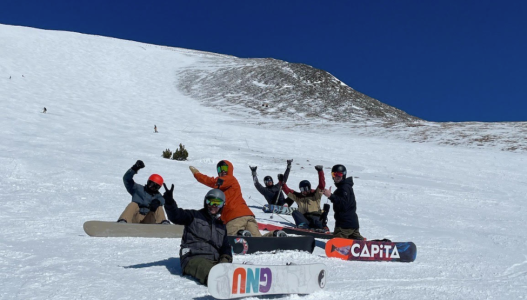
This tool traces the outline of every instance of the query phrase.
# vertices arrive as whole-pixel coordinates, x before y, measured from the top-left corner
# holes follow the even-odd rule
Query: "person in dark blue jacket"
[[[346,178],[347,172],[345,166],[339,164],[332,167],[331,175],[337,188],[332,194],[330,189],[324,189],[323,193],[333,204],[335,223],[335,227],[333,235],[336,237],[351,239],[362,240],[364,239],[359,232],[359,223],[356,211],[356,201],[353,189],[353,177]]]
[[[136,184],[133,178],[139,170],[145,167],[144,161],[139,160],[123,175],[123,182],[127,191],[132,197],[132,201],[125,209],[119,218],[117,222],[122,223],[145,223],[150,224],[154,223],[163,224],[170,224],[166,219],[163,207],[165,201],[163,197],[159,192],[161,185],[163,185],[163,178],[157,174],[153,174],[149,177],[146,185]]]
[[[165,207],[169,220],[175,224],[183,225],[185,226],[181,243],[180,254],[180,263],[184,275],[189,275],[199,280],[200,283],[207,285],[207,278],[213,266],[219,263],[232,263],[232,250],[227,238],[227,232],[226,227],[221,220],[220,216],[225,203],[225,195],[220,189],[212,189],[205,195],[203,203],[203,208],[199,210],[187,210],[179,208],[173,197],[174,184],[169,190],[164,183],[165,192],[163,196],[165,199]]]

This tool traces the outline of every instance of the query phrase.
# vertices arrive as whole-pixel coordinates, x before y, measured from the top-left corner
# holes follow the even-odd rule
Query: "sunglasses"
[[[343,177],[344,174],[341,172],[332,172],[331,174],[333,178],[338,177]]]
[[[224,203],[225,202],[221,199],[217,198],[212,198],[206,198],[206,204],[210,206],[223,207]]]
[[[218,174],[222,172],[222,171],[227,172],[228,172],[228,166],[224,165],[220,166],[218,166],[217,169]]]
[[[303,192],[309,192],[310,191],[309,187],[300,187],[300,191]]]

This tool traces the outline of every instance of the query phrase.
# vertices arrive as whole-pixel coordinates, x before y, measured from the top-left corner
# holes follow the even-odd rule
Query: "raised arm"
[[[319,181],[318,186],[317,188],[321,191],[323,191],[325,188],[325,178],[323,170],[323,166],[321,165],[316,165],[315,168],[317,170],[318,174]]]

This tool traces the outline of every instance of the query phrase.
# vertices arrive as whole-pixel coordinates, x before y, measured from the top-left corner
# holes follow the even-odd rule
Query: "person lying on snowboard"
[[[127,191],[132,197],[132,201],[125,209],[119,218],[117,222],[124,223],[140,223],[153,224],[157,223],[164,224],[171,224],[166,219],[163,207],[165,201],[163,197],[158,191],[163,183],[163,178],[157,174],[153,174],[149,177],[146,185],[140,185],[134,182],[133,177],[141,169],[145,167],[145,165],[142,160],[138,160],[123,176],[123,181]]]
[[[353,185],[354,185],[352,176],[346,178],[347,171],[344,165],[337,164],[333,167],[331,172],[333,180],[337,189],[331,194],[331,187],[328,189],[324,189],[323,193],[333,204],[335,222],[334,237],[362,240],[364,239],[359,232],[359,223],[356,211],[356,201],[353,189]]]
[[[165,191],[164,196],[166,200],[165,206],[169,220],[176,224],[185,226],[181,241],[180,254],[180,262],[183,275],[189,275],[197,279],[202,284],[207,285],[208,276],[213,266],[219,263],[232,263],[232,250],[227,238],[227,230],[220,218],[222,211],[226,204],[225,195],[220,189],[211,189],[205,196],[203,202],[203,208],[199,210],[189,210],[179,208],[173,197],[174,184],[169,191],[164,183]]]
[[[310,182],[307,180],[300,181],[299,185],[300,193],[297,192],[289,188],[285,182],[283,185],[283,189],[287,196],[297,203],[299,209],[291,213],[294,219],[296,224],[299,228],[310,229],[308,228],[319,229],[326,229],[327,217],[327,212],[323,212],[320,207],[322,193],[325,187],[325,180],[323,170],[322,171],[323,166],[318,165],[314,167],[317,171],[319,179],[319,183],[316,190],[312,190]],[[285,172],[288,172],[290,168],[290,163],[288,160],[288,170]]]
[[[275,185],[271,176],[265,176],[264,181],[265,187],[261,185],[258,179],[256,169],[257,171],[257,166],[253,166],[255,167],[250,167],[253,179],[254,185],[259,192],[263,195],[269,205],[273,205],[284,206],[285,202],[284,195],[282,191],[280,191],[280,184]],[[276,200],[278,196],[278,201]]]

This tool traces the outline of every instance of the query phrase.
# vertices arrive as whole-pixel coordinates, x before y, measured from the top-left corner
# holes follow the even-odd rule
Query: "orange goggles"
[[[341,172],[332,172],[331,174],[333,178],[338,177],[343,177],[344,174]]]

